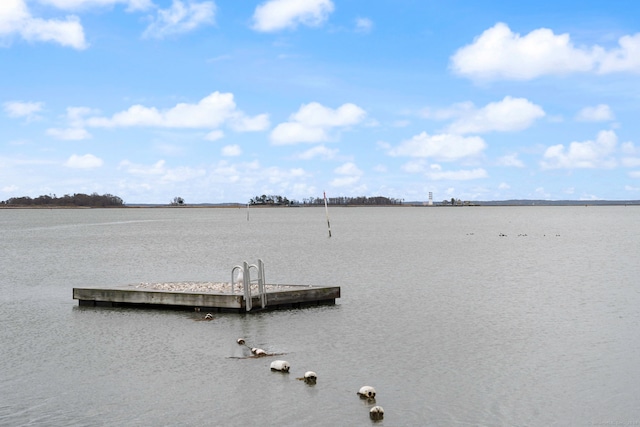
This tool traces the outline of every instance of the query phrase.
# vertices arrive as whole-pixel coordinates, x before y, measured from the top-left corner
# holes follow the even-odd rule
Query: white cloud
[[[564,75],[581,72],[594,72],[598,74],[604,74],[616,72],[627,72],[640,73],[640,33],[621,37],[616,48],[609,50],[597,45],[590,47],[575,47],[568,34],[554,34],[552,30],[545,28],[536,29],[523,36],[513,32],[505,23],[498,23],[474,39],[473,43],[459,49],[451,58],[451,68],[456,74],[479,80],[505,79],[516,80],[528,80],[547,75]]]
[[[523,162],[519,159],[518,158],[517,154],[508,154],[510,155],[506,155],[499,158],[497,164],[501,166],[512,167],[516,167],[521,168],[525,166]]]
[[[292,122],[286,122],[278,125],[271,133],[271,140],[275,145],[295,144],[301,142],[307,142],[312,143],[326,141],[329,139],[328,135],[323,128],[313,127],[306,127],[304,124]]]
[[[333,12],[334,6],[332,0],[270,0],[256,7],[253,17],[253,29],[262,32],[273,32],[289,28],[294,29],[300,24],[313,27],[322,25],[328,18],[329,14]]]
[[[64,165],[69,168],[86,169],[91,169],[101,167],[103,164],[103,160],[91,154],[80,155],[73,154],[69,158]]]
[[[299,159],[305,160],[309,160],[314,158],[319,157],[326,159],[333,159],[337,154],[339,150],[337,149],[330,149],[323,145],[319,145],[303,152],[296,156]]]
[[[91,134],[82,128],[67,128],[65,129],[51,128],[46,131],[47,135],[51,136],[57,139],[66,140],[82,140],[86,139],[91,138]]]
[[[3,105],[5,112],[9,117],[14,118],[23,118],[32,119],[37,118],[37,113],[43,110],[44,103],[40,102],[31,102],[12,101],[6,102]]]
[[[616,72],[631,72],[640,73],[640,32],[632,36],[627,35],[620,38],[618,42],[620,47],[609,52],[605,52],[600,61],[600,65],[598,71],[601,74]]]
[[[234,130],[240,132],[262,131],[268,129],[270,125],[269,116],[268,114],[261,114],[254,117],[247,117],[243,115],[238,115],[230,121],[230,127]]]
[[[482,167],[477,169],[469,170],[447,171],[443,171],[435,169],[428,172],[426,174],[427,177],[432,180],[446,180],[465,181],[485,178],[488,177],[488,173]]]
[[[615,160],[610,157],[617,145],[617,136],[614,131],[600,131],[595,141],[575,142],[571,142],[568,148],[561,144],[548,147],[544,154],[544,159],[541,163],[542,169],[557,169],[561,168],[565,169],[584,168],[609,168],[615,166]]]
[[[363,33],[370,33],[373,27],[373,22],[368,18],[359,18],[361,17],[357,18],[356,19],[355,23],[356,27],[356,32]]]
[[[590,122],[594,122],[609,121],[614,119],[614,116],[609,106],[605,104],[600,104],[594,107],[586,107],[579,111],[576,116],[576,120],[581,121]]]
[[[342,128],[362,122],[366,116],[366,112],[358,106],[350,103],[344,104],[337,109],[327,108],[316,102],[313,102],[302,106],[297,112],[290,116],[289,121],[278,125],[271,133],[271,141],[276,145],[294,144],[304,142],[319,142],[326,141],[330,139],[329,133],[332,128]]]
[[[200,2],[200,3],[190,1],[186,3],[180,0],[173,0],[171,7],[167,9],[163,9],[159,10],[156,17],[143,33],[143,37],[162,38],[169,35],[185,33],[193,30],[203,25],[209,25],[214,24],[216,8],[215,4],[211,1]]]
[[[66,17],[66,20],[47,19],[49,20],[37,18],[32,16],[27,7],[25,0],[2,0],[0,3],[0,37],[16,34],[23,38],[24,40],[34,42],[55,42],[63,46],[68,46],[77,49],[83,49],[87,47],[84,35],[84,31],[78,17],[72,15]]]
[[[253,118],[247,117],[240,111],[236,109],[236,105],[233,98],[234,94],[215,92],[200,100],[197,104],[181,103],[167,110],[160,110],[154,107],[148,107],[140,105],[134,105],[124,111],[114,114],[111,118],[103,117],[92,117],[85,120],[86,126],[99,127],[129,127],[138,126],[172,128],[190,128],[215,129],[227,123],[240,130],[246,131],[262,129],[267,121],[266,115],[260,115]],[[214,132],[208,134],[205,139],[214,140],[222,136],[221,132]]]
[[[447,131],[451,133],[463,134],[470,133],[480,133],[494,131],[498,131],[502,132],[523,130],[531,126],[535,120],[544,117],[545,113],[541,107],[523,98],[513,98],[507,95],[502,101],[489,103],[484,107],[480,109],[469,108],[463,111],[461,118],[457,120],[448,127]]]
[[[594,53],[573,47],[568,34],[555,35],[550,29],[543,28],[535,30],[524,36],[513,32],[505,23],[498,23],[493,27],[486,30],[470,44],[458,50],[451,58],[453,71],[458,74],[472,78],[485,79],[503,78],[518,80],[526,80],[549,74],[567,74],[573,72],[585,72],[593,69]]]
[[[239,156],[242,154],[242,150],[239,145],[228,145],[223,147],[221,151],[221,154],[228,157]]]
[[[432,158],[439,160],[448,161],[477,156],[486,148],[486,144],[482,138],[476,136],[468,137],[452,134],[447,134],[429,135],[425,132],[413,137],[409,140],[404,141],[396,147],[389,150],[388,154],[392,156],[402,156]]]

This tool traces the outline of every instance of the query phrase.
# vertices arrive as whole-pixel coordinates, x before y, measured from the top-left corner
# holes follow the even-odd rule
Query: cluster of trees
[[[362,205],[373,206],[396,205],[403,205],[403,199],[398,199],[381,196],[369,197],[361,196],[359,197],[333,197],[327,198],[328,203],[332,205]],[[315,198],[302,199],[305,205],[324,205],[324,199],[319,197]]]
[[[175,206],[181,206],[185,205],[185,202],[183,198],[181,197],[173,197],[175,198],[171,201],[170,205]]]
[[[76,206],[83,207],[112,207],[123,206],[124,202],[120,197],[109,194],[99,195],[96,192],[89,195],[81,193],[70,195],[65,195],[61,197],[56,197],[56,195],[42,195],[36,198],[24,197],[14,197],[2,202],[1,200],[0,205],[11,206],[30,206],[35,207],[58,206],[65,206],[72,207]]]
[[[285,205],[285,206],[298,204],[298,202],[294,200],[290,200],[286,197],[278,195],[261,195],[250,199],[249,202],[250,205]]]

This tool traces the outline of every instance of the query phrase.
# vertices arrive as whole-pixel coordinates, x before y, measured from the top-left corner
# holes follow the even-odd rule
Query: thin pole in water
[[[327,201],[326,192],[323,191],[324,201],[326,216],[328,228],[329,237],[331,237],[331,231],[329,218]]]
[[[247,217],[247,221],[249,221],[249,206],[250,206],[248,202],[247,205],[247,213],[246,211]]]

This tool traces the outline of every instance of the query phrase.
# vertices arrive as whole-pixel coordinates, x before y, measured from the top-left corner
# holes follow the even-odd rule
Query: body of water
[[[372,425],[368,412],[372,405],[355,394],[364,384],[377,389],[376,403],[385,409],[384,426],[551,426],[640,425],[640,210],[636,207],[590,207],[330,208],[332,235],[329,239],[324,208],[251,209],[213,209],[199,208],[0,210],[0,426],[179,426],[210,425],[347,426]],[[72,298],[72,287],[107,286],[153,281],[228,281],[233,265],[264,260],[267,283],[341,286],[342,294],[336,305],[250,314],[216,313],[213,321],[199,322],[204,313],[137,309],[80,307]],[[273,358],[244,358],[249,351],[235,342],[239,337],[291,363],[289,375],[269,371]],[[315,387],[296,380],[309,369],[319,374]]]

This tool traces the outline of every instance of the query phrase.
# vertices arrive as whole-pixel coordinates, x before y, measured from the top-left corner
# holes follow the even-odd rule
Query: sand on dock
[[[145,289],[172,292],[199,293],[232,294],[243,294],[243,288],[242,284],[232,284],[228,282],[163,282],[159,282],[155,283],[151,282],[142,282],[133,286],[138,289]],[[282,290],[289,290],[299,288],[301,286],[270,284],[265,284],[264,288],[266,292],[272,292]],[[258,293],[258,284],[250,284],[251,294]]]

